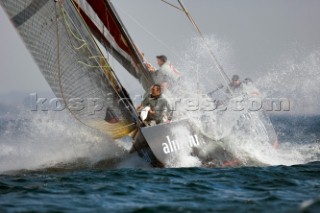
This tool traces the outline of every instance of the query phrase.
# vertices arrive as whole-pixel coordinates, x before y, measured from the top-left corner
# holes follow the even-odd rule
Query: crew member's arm
[[[143,63],[145,64],[147,68],[150,72],[155,73],[156,71],[156,69],[150,64],[152,63],[149,63],[145,57],[144,51],[143,53],[137,45],[135,45],[139,52],[142,59],[143,59]]]
[[[156,113],[156,111],[155,110],[151,110],[150,108],[149,114],[151,115],[155,115]]]
[[[260,96],[262,94],[258,91],[255,91],[250,94],[253,96]]]
[[[169,116],[169,112],[167,104],[166,107],[165,105],[162,111],[162,122],[166,123],[170,121]]]
[[[170,104],[167,99],[163,99],[163,103],[161,109],[161,116],[162,122],[170,122],[172,116],[171,115],[171,108]]]
[[[149,105],[149,98],[147,95],[138,107],[137,108],[138,113],[140,111],[145,107]]]
[[[157,71],[150,63],[146,63],[146,66],[151,73],[155,73]]]
[[[145,107],[141,104],[141,105],[138,106],[136,110],[139,112]]]
[[[169,102],[167,104],[167,115],[168,121],[171,121],[172,119],[174,106],[170,105],[173,103]]]

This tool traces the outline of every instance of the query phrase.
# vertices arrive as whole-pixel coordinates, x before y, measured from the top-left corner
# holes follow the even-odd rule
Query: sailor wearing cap
[[[147,67],[152,74],[154,82],[157,84],[163,85],[164,83],[169,87],[173,85],[176,80],[181,76],[181,74],[177,69],[173,67],[171,63],[170,63],[165,55],[161,55],[157,56],[157,63],[159,67],[159,69],[155,69],[151,64],[147,63]]]
[[[240,80],[240,79],[239,75],[233,75],[231,80],[232,80],[230,84],[229,83],[229,88],[231,89],[233,93],[240,93],[242,90],[243,89],[242,84]],[[228,88],[227,93],[231,93],[229,89]]]

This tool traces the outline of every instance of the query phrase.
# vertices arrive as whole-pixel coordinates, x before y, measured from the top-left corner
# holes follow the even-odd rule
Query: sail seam
[[[14,24],[17,28],[22,25],[26,22],[31,18],[33,17],[33,15],[37,13],[48,1],[49,0],[33,0],[27,7],[18,14],[16,15],[11,19]]]

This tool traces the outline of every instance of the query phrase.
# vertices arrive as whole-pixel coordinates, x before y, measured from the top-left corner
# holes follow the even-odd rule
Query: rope
[[[231,93],[232,95],[233,93],[229,85],[231,81],[227,75],[224,71],[218,60],[210,48],[206,40],[204,35],[198,26],[193,18],[184,5],[181,0],[177,0],[181,7],[183,11],[186,15],[191,23],[194,27],[204,42],[207,49],[210,54],[210,55],[222,78],[225,82],[227,87]]]
[[[54,6],[55,10],[56,19],[55,22],[56,29],[57,45],[57,57],[58,73],[59,83],[59,87],[63,101],[64,101],[65,105],[68,110],[75,118],[77,120],[84,125],[90,128],[91,128],[75,116],[73,112],[70,109],[64,95],[61,82],[61,69],[60,52],[60,40],[59,36],[60,36],[59,30],[59,26],[58,19],[59,21],[58,9],[57,4],[61,4],[61,6],[63,2],[55,2]],[[73,150],[76,156],[78,156],[76,151],[75,150],[75,146],[73,142],[72,144]],[[62,13],[64,12],[62,11],[61,11]]]
[[[231,81],[224,71],[222,67],[219,63],[217,59],[207,43],[203,34],[191,16],[188,12],[185,7],[183,7],[184,9],[179,8],[179,10],[187,14],[188,17],[192,24],[196,29],[197,31],[201,36],[201,37],[204,41],[212,59],[213,60],[215,65],[218,69],[221,76],[226,85],[226,87],[230,90],[232,95],[233,93],[229,85]],[[138,26],[164,47],[172,54],[176,57],[182,59],[181,57],[164,42],[151,32],[147,29],[138,21],[122,8],[118,8],[118,10],[128,17]],[[160,0],[165,3],[178,9],[177,6],[174,5],[164,0]]]
[[[175,51],[170,48],[166,43],[161,40],[155,35],[147,29],[141,24],[137,20],[124,10],[122,8],[118,8],[122,13],[128,17],[138,25],[141,29],[147,33],[158,42],[164,46],[167,50],[177,57],[180,58],[180,56],[179,55],[175,53]]]
[[[68,110],[75,118],[77,120],[84,125],[90,128],[92,128],[79,119],[73,112],[69,107],[64,94],[61,81],[61,64],[60,57],[61,59],[60,52],[60,41],[59,24],[58,22],[59,18],[57,4],[60,6],[62,14],[64,13],[63,6],[63,2],[59,1],[60,2],[56,2],[55,7],[56,18],[55,23],[56,27],[57,45],[57,57],[58,69],[59,87],[63,101],[64,101],[65,105]]]
[[[72,46],[75,50],[79,50],[86,46],[87,45],[86,41],[81,38],[80,36],[76,35],[76,33],[72,31],[71,26],[70,27],[69,23],[67,19],[67,15],[70,20],[72,19],[68,16],[68,15],[64,9],[63,5],[61,8],[63,19],[64,22],[67,29],[67,31],[69,31],[72,36],[77,40],[83,44],[78,47],[75,47],[71,41],[70,42]],[[72,24],[75,26],[75,25],[73,22]]]
[[[135,109],[131,104],[127,105],[123,99],[124,98],[121,97],[126,95],[122,92],[122,96],[121,96],[118,91],[122,89],[122,88],[118,82],[120,81],[115,77],[115,76],[110,66],[101,66],[97,59],[98,56],[91,56],[90,58],[94,59],[98,65],[98,66],[89,65],[81,61],[78,61],[78,63],[91,67],[107,68],[112,74],[113,79],[117,81],[117,85],[111,85],[113,88],[115,92],[120,99],[118,100],[120,101],[127,107],[125,108],[130,108],[134,110],[132,111],[133,110],[128,110],[131,115],[132,116],[136,118],[137,116],[135,113]],[[68,15],[65,10],[63,4],[63,2],[59,1],[62,14],[64,18],[64,25],[68,33],[68,30],[71,34],[76,40],[84,42],[84,46],[83,44],[79,49],[75,48],[75,50],[78,50],[82,48],[87,48],[87,49],[90,53],[91,51],[88,47],[87,42],[80,37],[79,37],[72,31],[67,19],[66,15]],[[59,83],[60,89],[64,102],[65,102],[68,109],[73,116],[80,122],[86,126],[87,126],[91,128],[93,127],[89,126],[83,122],[71,111],[67,105],[63,92],[63,90],[61,82],[61,75],[60,64],[59,66]],[[93,40],[93,41],[101,54],[100,59],[102,58],[106,60],[101,50],[94,39],[92,35],[93,34],[90,34]],[[60,59],[59,52],[58,53],[58,63],[60,63]],[[76,5],[75,2],[72,2],[73,5],[76,9]],[[59,44],[60,42],[58,37],[58,39],[58,50],[59,48]],[[127,125],[127,126],[134,125],[133,123]],[[71,23],[75,28],[76,28],[75,24]],[[70,42],[71,44],[73,48],[74,48],[74,47],[71,41]],[[70,21],[72,22],[72,21],[69,16]],[[78,15],[82,18],[80,14]],[[78,10],[76,11],[80,13]],[[79,32],[78,28],[77,31]],[[58,22],[58,17],[57,20]],[[58,32],[58,27],[57,30]]]
[[[92,68],[105,68],[109,69],[112,67],[109,65],[100,65],[102,64],[95,65],[91,65],[82,61],[78,60],[80,61],[77,61],[78,63],[86,66]],[[92,56],[88,58],[91,59],[95,60],[96,58],[101,59],[103,59],[108,60],[103,56],[100,55],[96,56]]]
[[[112,80],[113,83],[111,85],[119,99],[118,101],[124,104],[125,108],[127,108],[131,116],[136,119],[137,124],[133,123],[128,125],[129,126],[131,125],[140,126],[141,124],[139,117],[134,106],[126,101],[129,97],[123,92],[123,88],[119,80],[110,66],[105,68],[110,72],[110,75],[107,75],[105,72],[104,67],[101,67],[101,66],[100,62],[97,62],[103,70],[104,72],[104,74],[108,80]],[[100,60],[104,60],[107,64],[108,62],[109,61],[105,58],[103,53],[100,47],[92,34],[91,32],[90,35],[92,39],[99,51],[101,55]],[[90,31],[90,30],[86,24],[85,26],[88,30],[89,33]],[[82,17],[81,14],[79,14],[80,18],[85,22]],[[110,76],[111,74],[112,79],[109,79]],[[115,85],[114,81],[116,81],[117,84]],[[108,26],[109,24],[109,18],[108,20]],[[128,97],[124,99],[123,97]],[[122,95],[120,95],[121,92]],[[120,89],[120,93],[119,92]]]
[[[172,50],[168,45],[159,38],[146,28],[138,21],[136,19],[123,9],[121,8],[117,8],[117,9],[129,18],[139,27],[145,32],[150,35],[153,39],[159,43],[172,54],[177,58],[181,60],[184,60],[184,58],[176,53],[176,51]],[[209,83],[213,83],[206,78],[204,80]],[[184,10],[179,10],[182,11]]]
[[[182,9],[179,7],[171,3],[166,1],[167,0],[160,0],[163,2],[183,12],[184,12],[183,9]]]

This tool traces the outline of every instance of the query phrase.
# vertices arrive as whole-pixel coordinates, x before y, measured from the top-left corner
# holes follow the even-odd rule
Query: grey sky
[[[213,35],[231,44],[233,57],[231,62],[240,74],[250,75],[254,78],[258,77],[261,73],[267,71],[274,64],[279,62],[279,58],[294,47],[298,47],[301,54],[307,54],[316,50],[320,50],[320,0],[206,0],[184,0],[185,4],[190,10],[202,30],[208,35]],[[188,42],[196,35],[190,24],[182,13],[158,0],[112,0],[137,45],[143,50],[149,59],[154,59],[154,56],[163,53],[168,55],[173,63],[178,59],[163,46],[134,23],[123,11],[127,12],[137,20],[148,30],[154,34],[174,50],[181,54],[188,46]],[[0,27],[1,31],[0,52],[1,75],[0,80],[0,94],[16,91],[32,92],[50,90],[43,77],[1,8],[0,13]],[[172,4],[177,2],[171,0]]]

